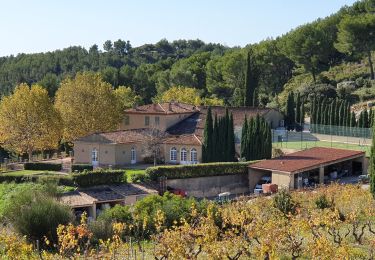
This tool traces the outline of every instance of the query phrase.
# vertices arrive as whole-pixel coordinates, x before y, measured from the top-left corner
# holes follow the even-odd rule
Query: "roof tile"
[[[261,161],[250,165],[249,168],[269,170],[285,172],[292,173],[331,162],[333,162],[352,157],[364,155],[364,152],[360,151],[347,150],[341,149],[321,147],[315,147],[309,149],[293,153],[283,156],[276,158]]]

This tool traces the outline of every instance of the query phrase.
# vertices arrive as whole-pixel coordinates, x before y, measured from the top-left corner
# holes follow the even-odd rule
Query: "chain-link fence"
[[[305,124],[303,131],[298,132],[294,131],[289,131],[281,129],[274,130],[272,131],[273,141],[273,146],[279,148],[301,149],[305,149],[318,146],[328,147],[357,150],[365,151],[369,156],[371,143],[372,133],[371,128],[344,127],[324,125],[313,125]]]

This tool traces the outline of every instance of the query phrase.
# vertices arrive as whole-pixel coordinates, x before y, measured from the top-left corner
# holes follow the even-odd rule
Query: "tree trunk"
[[[316,75],[315,70],[313,67],[312,70],[313,82],[316,83]]]
[[[30,163],[32,160],[32,149],[28,149],[28,159]]]
[[[370,72],[371,78],[373,81],[375,78],[374,72],[373,65],[371,57],[371,51],[369,51],[368,54],[368,60],[370,68]]]
[[[156,166],[157,162],[156,155],[156,151],[154,151],[154,166]]]

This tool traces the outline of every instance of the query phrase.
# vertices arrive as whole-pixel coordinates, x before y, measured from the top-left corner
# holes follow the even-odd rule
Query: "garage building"
[[[304,150],[268,160],[260,161],[249,166],[249,187],[251,192],[264,175],[272,177],[272,183],[276,184],[280,187],[284,187],[292,189],[296,189],[319,184],[328,183],[344,176],[358,175],[363,173],[365,161],[365,152],[332,148],[319,147],[315,147],[310,149]]]

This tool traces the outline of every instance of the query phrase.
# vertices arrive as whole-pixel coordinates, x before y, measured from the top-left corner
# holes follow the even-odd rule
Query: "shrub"
[[[89,164],[73,164],[71,168],[71,171],[74,172],[76,171],[81,172],[85,170],[93,171],[91,170],[93,170],[93,166]]]
[[[318,209],[323,209],[330,208],[333,204],[333,202],[328,200],[327,196],[324,194],[321,195],[315,200],[315,204]]]
[[[144,172],[134,172],[129,174],[130,181],[133,183],[142,182],[146,182],[150,181],[149,175]]]
[[[111,238],[112,238],[113,232],[112,222],[111,222],[104,220],[99,220],[98,218],[98,220],[90,222],[88,226],[89,230],[92,232],[92,236],[90,240],[91,243],[95,245],[99,244],[101,240],[106,241]]]
[[[13,194],[8,198],[8,202],[5,208],[4,213],[5,218],[9,221],[18,233],[26,236],[30,239],[42,241],[45,235],[51,242],[57,242],[56,239],[57,235],[56,230],[59,224],[67,224],[75,219],[69,206],[61,204],[47,192],[30,187],[27,189],[19,190]]]
[[[232,162],[226,163],[222,162],[220,163],[210,163],[191,165],[162,166],[150,167],[146,169],[146,174],[148,178],[155,181],[160,177],[165,177],[169,179],[178,179],[199,177],[218,176],[223,175],[248,174],[248,165],[252,162]]]
[[[72,178],[74,183],[81,187],[87,187],[97,185],[107,184],[114,183],[126,182],[125,174],[125,170],[109,170],[89,171],[85,170],[81,173],[75,174],[73,174]]]
[[[104,220],[110,222],[114,222],[131,223],[132,219],[132,214],[129,206],[125,206],[117,205],[115,207],[107,209],[101,213],[98,217],[98,220]]]
[[[279,209],[280,211],[286,215],[291,214],[295,214],[297,205],[295,201],[293,199],[291,195],[286,189],[282,189],[282,190],[278,192],[275,196],[273,200],[273,204],[275,208]]]
[[[56,184],[57,185],[61,185],[72,186],[75,184],[70,176],[60,175],[22,175],[18,176],[14,175],[15,176],[3,174],[1,175],[0,176],[0,183],[5,183],[3,182],[9,183],[14,182],[14,183],[35,182],[52,182]]]
[[[24,164],[24,169],[27,170],[35,170],[52,171],[61,171],[62,169],[62,164],[44,163],[38,163],[30,162]]]

